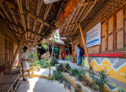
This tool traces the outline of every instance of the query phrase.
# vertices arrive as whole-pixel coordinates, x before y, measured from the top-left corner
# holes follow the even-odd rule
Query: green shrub
[[[53,72],[53,77],[52,75],[51,80],[57,80],[58,81],[64,79],[64,77],[62,73],[57,71],[56,70],[54,74]]]

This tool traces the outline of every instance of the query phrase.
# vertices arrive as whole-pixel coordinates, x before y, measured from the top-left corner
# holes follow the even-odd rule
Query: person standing
[[[64,49],[61,55],[61,56],[64,61],[65,57],[65,51]]]
[[[23,51],[20,56],[20,61],[22,69],[22,73],[23,81],[26,81],[24,74],[26,70],[28,73],[29,79],[30,77],[30,69],[28,63],[29,60],[27,54],[26,53],[28,49],[29,48],[25,47],[24,46]]]
[[[82,59],[83,53],[83,49],[79,43],[78,47],[77,58],[79,67],[82,63]]]

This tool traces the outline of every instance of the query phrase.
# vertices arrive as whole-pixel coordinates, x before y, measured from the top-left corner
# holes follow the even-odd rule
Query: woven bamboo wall
[[[114,46],[113,42],[114,40],[113,39],[113,35],[114,25],[113,20],[113,16],[109,18],[108,21],[108,51],[113,51],[114,48],[112,47]]]
[[[0,66],[4,65],[5,59],[5,37],[2,35],[0,35]]]
[[[101,36],[102,34],[102,40],[101,38],[102,43],[101,47],[101,51],[104,52],[107,50],[107,21],[106,21],[102,23],[102,32]]]
[[[126,41],[125,39],[126,37],[124,33],[126,33],[125,26],[123,25],[126,25],[126,19],[125,21],[126,15],[126,8],[124,8],[125,6],[123,7],[119,10],[114,13],[106,19],[107,20],[102,21],[101,30],[102,31],[101,34],[101,45],[99,45],[91,47],[88,48],[88,52],[89,54],[96,53],[105,53],[114,52],[118,52],[122,51],[122,47],[123,49],[126,45]],[[79,42],[78,44],[84,45],[83,44],[82,39],[79,35],[80,38],[78,38]],[[86,35],[86,32],[83,34]],[[101,22],[100,19],[99,22]],[[74,45],[76,45],[75,43]]]
[[[10,70],[12,65],[14,61],[12,61],[13,59],[13,57],[16,51],[18,45],[14,42],[13,41],[8,35],[2,32],[0,32],[0,67],[3,67],[4,65],[5,71],[6,71]],[[18,55],[17,58],[15,59],[18,59]]]
[[[117,27],[116,31],[117,35],[117,49],[119,49],[123,48],[123,20],[124,18],[123,13],[123,9],[122,9],[116,13],[116,23]]]

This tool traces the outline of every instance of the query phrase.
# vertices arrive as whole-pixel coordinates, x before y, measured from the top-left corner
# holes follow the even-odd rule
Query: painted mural
[[[90,57],[91,65],[93,69],[93,70],[98,71],[100,71],[104,69],[106,71],[107,71],[109,77],[111,77],[121,82],[126,83],[126,59],[124,58],[111,58],[97,57]],[[86,57],[84,57],[83,60],[84,61],[83,64],[87,67],[89,67],[88,62]]]

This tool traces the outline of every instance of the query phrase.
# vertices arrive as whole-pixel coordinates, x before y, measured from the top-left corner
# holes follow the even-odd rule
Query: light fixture
[[[59,1],[61,0],[43,0],[45,4],[48,4]]]

